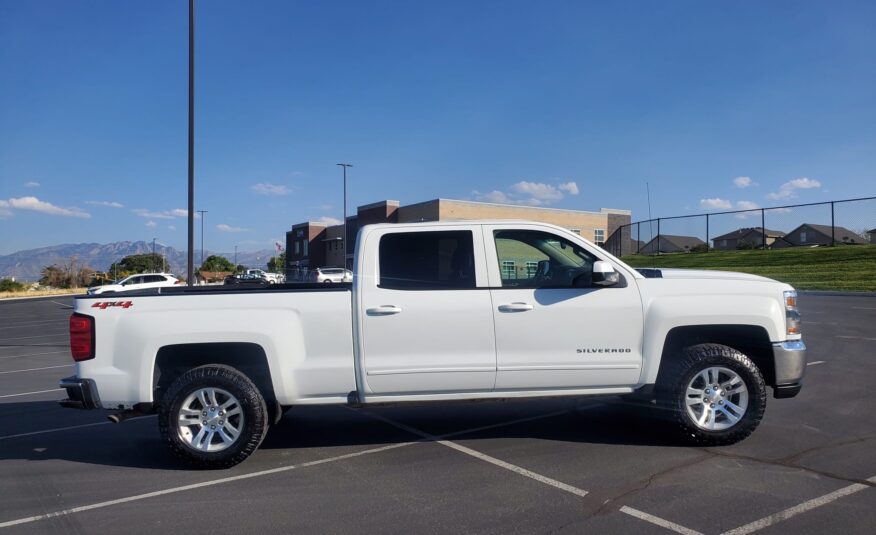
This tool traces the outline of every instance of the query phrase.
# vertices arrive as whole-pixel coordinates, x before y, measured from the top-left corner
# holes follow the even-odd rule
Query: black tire
[[[720,344],[700,344],[685,348],[668,366],[661,374],[657,387],[658,404],[669,413],[669,417],[674,421],[687,441],[700,446],[717,446],[733,444],[747,438],[760,423],[766,406],[767,392],[763,376],[752,360],[738,350]],[[704,392],[710,392],[711,396],[721,396],[707,404],[705,396],[700,404],[697,395],[691,394],[689,399],[695,403],[690,410],[701,415],[708,411],[715,415],[706,421],[705,425],[728,426],[722,429],[709,429],[699,423],[688,410],[688,385],[694,385],[694,389],[702,384],[702,379],[695,379],[709,368],[730,370],[744,382],[747,397],[744,411],[735,423],[719,404],[724,406],[724,400],[735,403],[741,399],[740,389],[732,390],[719,389],[720,395],[704,384]]]
[[[206,365],[189,370],[176,379],[169,387],[158,409],[159,430],[164,442],[178,458],[191,467],[202,469],[219,469],[232,467],[243,461],[259,447],[267,432],[269,424],[267,407],[264,399],[255,384],[245,375],[232,367],[223,365]],[[193,394],[204,388],[216,388],[235,397],[240,409],[236,422],[240,424],[239,433],[229,445],[217,445],[225,448],[220,451],[205,451],[196,449],[182,436],[185,432],[178,424],[184,402]],[[194,422],[192,427],[200,427],[199,422]],[[232,417],[225,417],[231,422]]]

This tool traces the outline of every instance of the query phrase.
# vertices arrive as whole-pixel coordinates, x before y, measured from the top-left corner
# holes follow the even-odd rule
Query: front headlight
[[[797,305],[797,295],[796,291],[785,291],[783,294],[786,313],[786,335],[801,335],[801,317]]]

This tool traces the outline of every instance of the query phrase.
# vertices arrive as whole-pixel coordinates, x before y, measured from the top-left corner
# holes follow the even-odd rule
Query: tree
[[[278,257],[273,257],[268,261],[267,266],[269,272],[283,272],[285,267],[286,254],[284,250]]]
[[[5,278],[0,281],[0,291],[20,291],[24,289],[25,285],[19,282],[13,280],[9,278]]]
[[[235,269],[235,265],[227,259],[221,256],[215,255],[209,255],[204,261],[200,268],[200,271],[205,272],[233,272]]]
[[[72,256],[63,266],[54,265],[44,267],[41,273],[40,284],[58,288],[78,288],[86,286],[93,278],[95,273],[93,269],[87,266],[82,266],[78,265],[76,256]]]
[[[112,264],[108,272],[114,274],[119,278],[132,274],[163,271],[164,263],[164,258],[160,254],[147,253],[145,254],[138,254],[126,256],[120,261]]]

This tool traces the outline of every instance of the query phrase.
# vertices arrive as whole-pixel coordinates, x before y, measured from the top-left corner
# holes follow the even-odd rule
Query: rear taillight
[[[95,357],[94,337],[94,318],[83,314],[74,313],[70,318],[69,323],[70,343],[71,353],[74,360],[78,362],[91,359]]]

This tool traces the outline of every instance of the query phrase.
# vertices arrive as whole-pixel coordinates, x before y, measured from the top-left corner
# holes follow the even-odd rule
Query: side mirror
[[[619,282],[619,275],[610,263],[605,261],[596,261],[593,266],[592,281],[593,286],[603,286],[601,287],[613,286]]]

